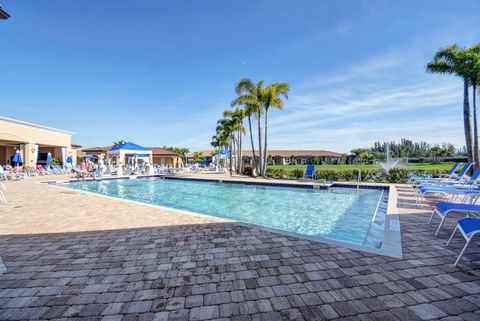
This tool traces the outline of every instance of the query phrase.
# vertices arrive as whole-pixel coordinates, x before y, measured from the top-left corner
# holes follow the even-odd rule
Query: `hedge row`
[[[406,183],[412,175],[430,175],[435,176],[443,173],[444,171],[434,169],[430,170],[409,170],[405,168],[393,168],[388,171],[381,169],[377,169],[361,170],[361,178],[362,182],[379,182],[402,183]],[[338,181],[358,181],[358,169],[330,170],[317,169],[315,172],[317,180]],[[296,168],[290,169],[275,169],[267,168],[266,175],[268,177],[280,179],[298,179],[304,177],[304,170]]]

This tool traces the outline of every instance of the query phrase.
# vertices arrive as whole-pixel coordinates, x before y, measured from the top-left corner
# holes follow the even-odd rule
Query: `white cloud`
[[[330,149],[336,151],[347,152],[356,147],[370,146],[374,141],[398,140],[406,138],[434,143],[451,142],[459,147],[463,145],[463,126],[461,110],[462,98],[462,83],[452,78],[427,75],[409,62],[413,58],[402,51],[402,55],[392,52],[386,55],[379,56],[360,65],[353,66],[343,74],[337,76],[321,75],[306,83],[304,92],[292,95],[283,112],[271,112],[269,143],[272,148],[307,148]],[[402,73],[402,77],[393,77],[394,81],[388,76]]]
[[[396,52],[391,52],[386,54],[376,56],[358,65],[354,64],[350,65],[345,72],[338,74],[323,74],[316,77],[301,85],[304,86],[314,86],[314,87],[330,85],[343,82],[361,77],[365,78],[374,75],[380,71],[384,71],[391,68],[398,66],[406,61],[404,55]]]

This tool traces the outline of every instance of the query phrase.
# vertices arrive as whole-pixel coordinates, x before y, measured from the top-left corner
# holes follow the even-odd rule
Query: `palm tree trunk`
[[[264,173],[266,172],[267,162],[267,144],[268,126],[268,109],[265,109],[265,118],[264,123],[265,121],[264,136],[264,151],[263,158],[264,156],[263,162],[262,173]]]
[[[236,165],[237,161],[236,156],[236,144],[235,133],[232,133],[232,140],[233,150],[230,151],[231,154],[233,154],[232,159],[233,157],[233,162],[232,166],[234,171],[236,172]]]
[[[468,83],[467,79],[464,79],[464,100],[463,107],[464,125],[465,139],[466,143],[467,157],[469,162],[470,162],[474,161],[473,154],[472,138],[471,119],[469,100]]]
[[[229,145],[229,166],[230,176],[232,176],[232,141],[230,138]]]
[[[473,136],[474,144],[474,153],[473,157],[475,164],[475,168],[478,168],[479,164],[479,152],[478,137],[477,118],[476,97],[476,83],[474,80],[472,83],[473,96],[472,101],[473,99],[473,118],[474,138]]]
[[[242,129],[240,129],[239,132],[239,174],[242,174],[243,172],[243,166],[242,151],[243,147],[242,146]],[[242,127],[243,129],[243,126]]]
[[[255,170],[256,168],[255,150],[254,143],[253,134],[251,120],[251,115],[248,115],[249,129],[251,142],[252,148],[252,173],[254,168]]]
[[[240,174],[240,157],[239,159],[240,151],[240,147],[241,149],[240,142],[240,130],[235,134],[237,135],[236,139],[237,143],[236,160],[236,170],[237,174]]]
[[[263,176],[263,172],[262,171],[263,167],[262,162],[263,161],[262,154],[262,137],[261,118],[261,112],[259,111],[257,116],[258,124],[258,132],[259,150],[259,158],[258,156],[259,162],[257,170],[257,171],[259,170],[258,176]]]

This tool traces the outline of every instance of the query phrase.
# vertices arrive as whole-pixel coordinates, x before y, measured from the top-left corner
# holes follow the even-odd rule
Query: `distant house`
[[[341,163],[344,155],[341,153],[323,150],[268,150],[267,165],[293,165],[319,164],[336,164]],[[243,152],[242,156],[244,163],[251,163],[253,157],[251,149]],[[258,151],[256,151],[256,157],[258,157]]]
[[[153,162],[154,164],[165,165],[170,165],[174,167],[177,167],[182,164],[181,155],[177,153],[170,151],[170,150],[158,147],[148,147],[148,149],[152,150]],[[104,146],[100,147],[99,146],[86,148],[82,149],[80,153],[79,152],[79,157],[86,155],[90,155],[97,156],[98,159],[102,159],[106,157],[106,152],[110,150],[114,146],[112,145],[108,146]]]
[[[317,164],[335,164],[343,162],[344,154],[341,153],[323,150],[268,150],[268,156],[267,163],[270,165],[281,165],[298,164],[298,165],[319,163]],[[203,161],[206,163],[210,163],[215,152],[214,150],[204,150],[195,153],[201,153],[203,156]],[[242,152],[242,159],[245,164],[250,164],[253,157],[251,150],[246,150]],[[195,161],[194,152],[187,154],[187,162]],[[258,159],[258,151],[256,151],[256,156]]]
[[[214,150],[202,150],[200,151],[192,152],[188,153],[186,157],[188,163],[189,161],[190,163],[195,161],[198,160],[198,155],[202,156],[200,157],[204,163],[211,163],[212,161],[212,157],[218,152]]]

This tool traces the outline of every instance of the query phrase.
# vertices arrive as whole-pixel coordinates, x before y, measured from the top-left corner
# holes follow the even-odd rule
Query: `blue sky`
[[[0,0],[11,19],[0,22],[0,115],[74,131],[74,141],[84,146],[108,145],[114,140],[124,139],[151,146],[185,146],[193,150],[208,148],[217,121],[233,99],[235,82],[244,77],[290,83],[291,93],[284,110],[271,112],[269,142],[270,148],[323,149],[346,152],[355,147],[370,146],[373,142],[406,138],[434,143],[450,142],[460,147],[463,143],[461,82],[453,77],[425,74],[424,67],[437,48],[455,42],[467,46],[479,42],[480,1],[303,1],[122,1],[118,0],[88,1],[43,0],[39,1]]]

